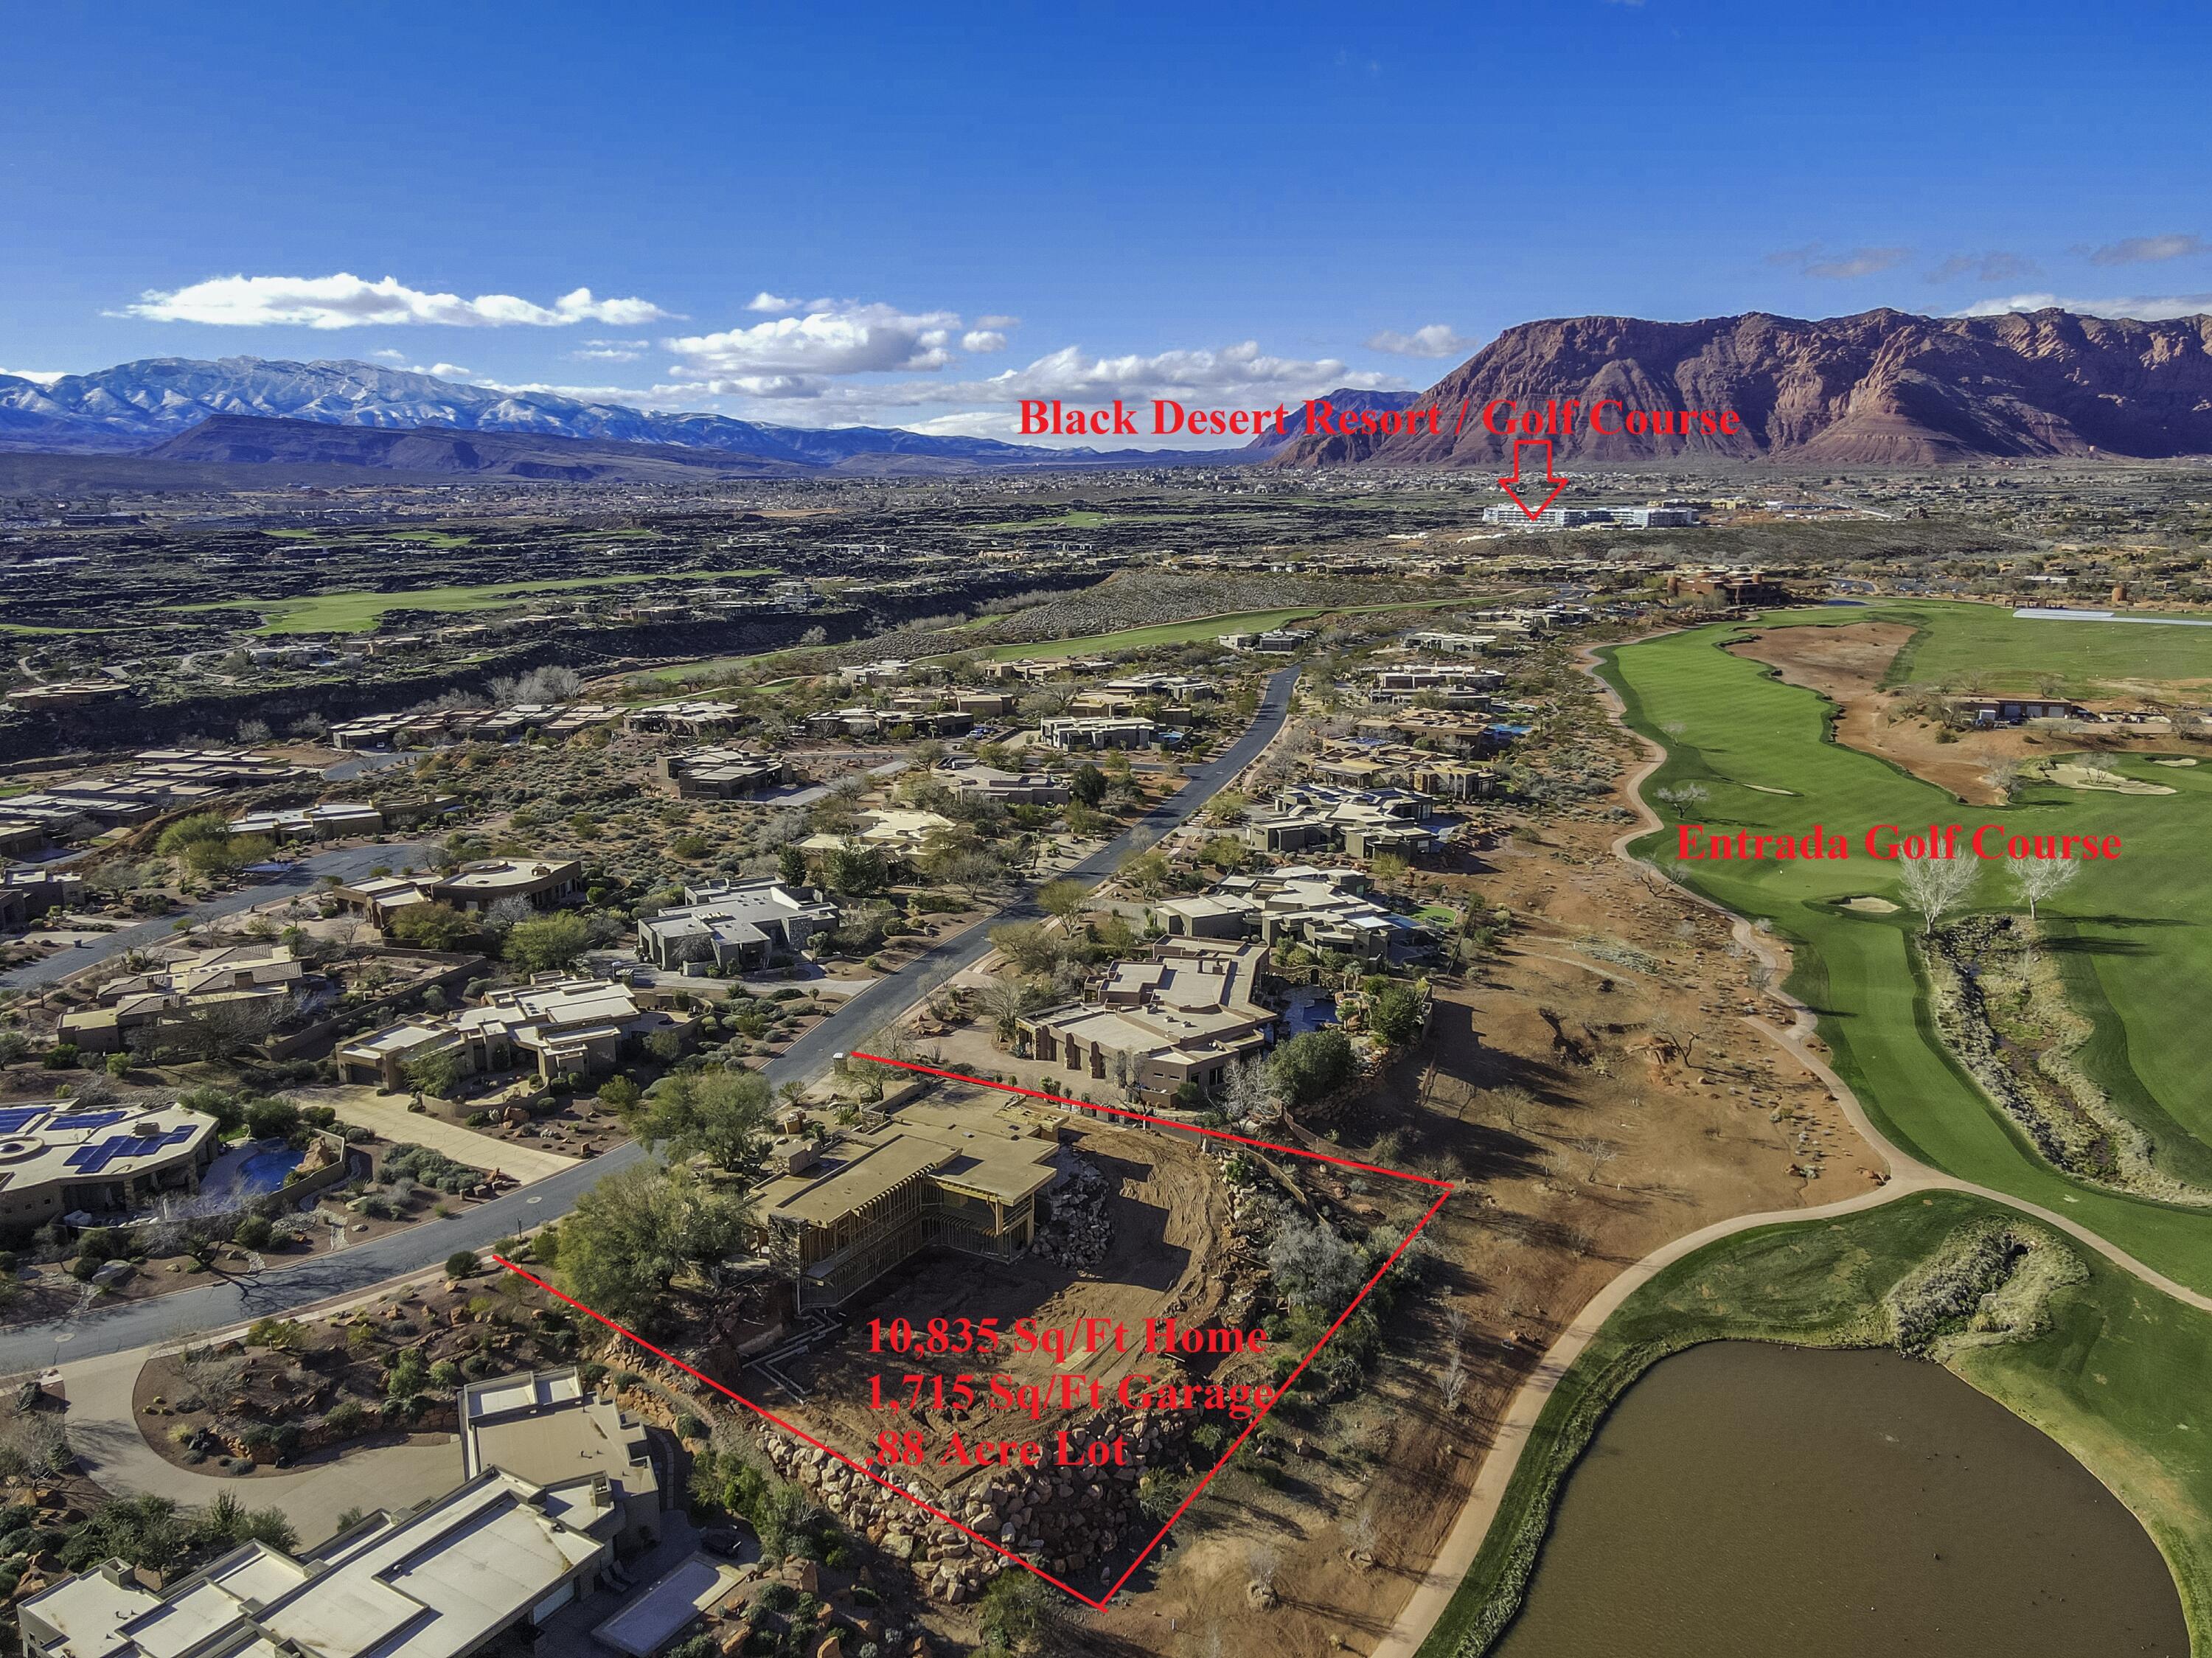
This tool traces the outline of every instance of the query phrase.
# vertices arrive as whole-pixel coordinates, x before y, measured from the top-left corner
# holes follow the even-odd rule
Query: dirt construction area
[[[1462,1187],[1425,1234],[1422,1288],[1394,1301],[1376,1361],[1351,1383],[1318,1398],[1302,1382],[1180,1523],[1168,1548],[1111,1609],[1069,1633],[1068,1650],[1257,1653],[1297,1658],[1369,1649],[1387,1632],[1451,1526],[1505,1406],[1575,1312],[1620,1269],[1663,1242],[1735,1214],[1790,1209],[1864,1192],[1881,1168],[1814,1079],[1743,1022],[1753,1011],[1774,1014],[1757,961],[1732,946],[1724,920],[1610,854],[1621,821],[1591,810],[1521,831],[1476,873],[1419,877],[1424,894],[1510,910],[1514,921],[1496,948],[1462,975],[1441,979],[1430,1042],[1377,1090],[1300,1136],[1310,1147],[1450,1179]],[[1407,1225],[1422,1205],[1413,1194],[1354,1176],[1341,1182],[1387,1226]]]
[[[813,1433],[860,1459],[872,1455],[879,1433],[922,1428],[938,1447],[955,1430],[966,1441],[1051,1440],[1059,1428],[1082,1429],[1096,1414],[1086,1395],[1073,1410],[1064,1406],[1079,1377],[1110,1391],[1124,1375],[1159,1370],[1139,1349],[1146,1319],[1174,1319],[1185,1327],[1216,1318],[1223,1280],[1212,1264],[1228,1222],[1228,1206],[1214,1160],[1180,1138],[1131,1129],[1085,1128],[1067,1149],[1106,1179],[1102,1213],[1111,1242],[1090,1266],[1057,1265],[1038,1248],[1006,1264],[936,1248],[914,1257],[837,1310],[842,1326],[811,1354],[746,1373],[760,1397]],[[872,1325],[902,1320],[918,1334],[937,1320],[976,1327],[993,1318],[1008,1333],[1025,1320],[1040,1331],[1076,1332],[1073,1348],[1058,1358],[1040,1350],[931,1353],[871,1351]],[[1014,1388],[1032,1388],[1053,1397],[1040,1416],[992,1406],[986,1393],[969,1408],[888,1409],[907,1397],[907,1375],[951,1377],[962,1372],[1005,1376]],[[1091,1351],[1079,1345],[1079,1332],[1118,1326],[1131,1333],[1133,1351]],[[926,1482],[953,1492],[994,1470],[982,1466],[928,1468]],[[886,1408],[873,1408],[872,1385],[878,1381]]]
[[[2043,762],[2060,754],[2086,750],[2116,752],[2171,750],[2177,741],[2170,726],[2099,728],[2070,725],[2063,732],[2048,727],[2021,726],[1957,732],[1905,711],[1913,697],[1880,689],[1882,677],[1915,630],[1902,623],[1863,623],[1838,627],[1798,626],[1756,634],[1726,647],[1732,653],[1773,666],[1786,683],[1817,691],[1841,708],[1832,732],[1837,743],[1897,765],[1972,805],[2003,805],[2005,795],[1990,774],[2003,764]]]

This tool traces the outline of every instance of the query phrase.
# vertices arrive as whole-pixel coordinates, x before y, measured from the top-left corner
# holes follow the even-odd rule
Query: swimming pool
[[[241,1200],[281,1190],[287,1175],[301,1163],[304,1152],[273,1140],[254,1143],[223,1153],[210,1166],[202,1182],[202,1194],[223,1196]]]

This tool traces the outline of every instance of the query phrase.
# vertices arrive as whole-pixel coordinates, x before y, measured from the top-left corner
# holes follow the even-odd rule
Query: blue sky
[[[352,5],[345,8],[45,4],[9,9],[0,115],[0,367],[51,374],[149,355],[345,357],[811,426],[863,422],[1003,434],[1019,396],[1270,404],[1342,383],[1425,386],[1508,325],[1594,311],[1681,319],[1757,309],[1824,317],[1885,305],[1934,313],[2044,301],[2142,316],[2212,310],[2212,218],[2202,86],[2212,16],[2202,5],[1692,3],[1690,0],[1528,0],[1527,4],[988,8],[949,22],[914,7]]]

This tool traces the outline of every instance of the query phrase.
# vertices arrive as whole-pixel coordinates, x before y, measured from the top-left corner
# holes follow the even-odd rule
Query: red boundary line
[[[1448,1181],[1121,1109],[857,1052],[847,1056],[1128,1119],[1440,1188],[1437,1196],[1277,1389],[1275,1399],[1249,1422],[1112,1585],[1095,1599],[836,1449],[495,1252],[492,1256],[501,1266],[757,1415],[769,1424],[842,1464],[1094,1609],[1103,1610],[1216,1476],[1295,1383],[1456,1189]]]

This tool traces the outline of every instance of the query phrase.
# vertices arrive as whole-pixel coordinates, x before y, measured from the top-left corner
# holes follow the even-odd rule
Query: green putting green
[[[1677,819],[1636,849],[1737,914],[1767,920],[1797,948],[1790,988],[1816,1010],[1836,1064],[1882,1131],[1911,1153],[1957,1175],[2072,1216],[2172,1278],[2212,1291],[2212,1213],[2102,1191],[2061,1175],[2038,1155],[1940,1046],[1908,944],[1916,916],[1841,908],[1840,901],[1864,895],[1904,902],[1896,864],[1865,855],[1868,826],[2002,823],[2008,831],[2120,837],[2119,859],[2084,863],[2079,879],[2051,905],[2057,954],[2075,1002],[2098,1030],[2077,1057],[2116,1102],[2152,1135],[2160,1167],[2188,1183],[2212,1188],[2212,1071],[2200,1065],[2188,1037],[2212,979],[2212,865],[2201,850],[2212,827],[2212,768],[2160,768],[2142,756],[2112,760],[2122,774],[2171,787],[2172,794],[2130,795],[2032,784],[2010,807],[1970,807],[1893,766],[1828,740],[1831,705],[1813,692],[1782,683],[1765,666],[1717,648],[1745,629],[1723,623],[1607,651],[1605,672],[1624,697],[1631,726],[1667,747],[1668,759],[1643,790],[1656,809],[1672,812],[1658,793],[1692,784],[1708,792],[1692,814],[1711,831],[1802,837],[1816,826],[1844,835],[1850,856],[1839,859],[1678,861]],[[1781,614],[1757,625],[1841,625],[1868,620],[1905,620],[1922,629],[1920,655],[1989,649],[1997,613],[1979,606],[1927,604]],[[2159,629],[2123,627],[2105,656],[2081,655],[2082,674],[2120,678],[2142,671],[2132,652]],[[2000,655],[2021,661],[2041,648],[2042,629],[2094,625],[2001,620],[2024,636],[2003,636]],[[2000,863],[1987,865],[1968,906],[2015,910]]]

